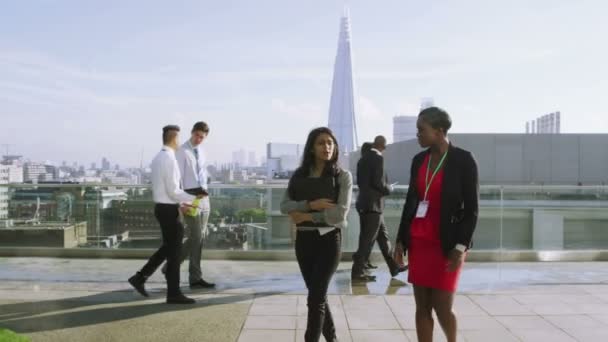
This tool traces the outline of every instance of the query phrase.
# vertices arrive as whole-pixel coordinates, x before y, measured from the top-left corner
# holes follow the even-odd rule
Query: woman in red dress
[[[417,124],[419,145],[427,149],[414,157],[411,169],[409,190],[403,211],[397,241],[397,251],[407,252],[409,269],[408,281],[413,284],[416,304],[416,325],[419,342],[431,342],[433,338],[433,309],[449,342],[455,342],[457,333],[457,319],[452,309],[454,297],[466,252],[470,247],[478,216],[478,201],[479,191],[477,165],[472,153],[451,145],[446,134],[451,127],[451,120],[446,111],[436,107],[424,109],[419,115]]]

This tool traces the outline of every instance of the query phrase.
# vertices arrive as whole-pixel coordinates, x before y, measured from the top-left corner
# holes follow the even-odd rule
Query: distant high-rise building
[[[59,177],[59,168],[55,167],[57,166],[49,165],[45,165],[45,169],[46,173],[44,177],[44,179],[39,179],[45,181],[50,181],[57,180]]]
[[[357,132],[355,112],[355,105],[352,62],[351,51],[351,41],[350,22],[348,12],[347,10],[342,18],[341,18],[337,52],[335,60],[331,96],[330,100],[328,125],[335,135],[339,145],[341,152],[350,152],[355,151],[358,145],[357,138]]]
[[[561,134],[561,113],[559,111],[544,115],[536,119],[526,123],[526,133],[531,134]],[[531,129],[528,128],[531,127]]]
[[[103,159],[102,157],[102,161],[101,166],[103,171],[112,169],[111,168],[111,165],[108,159],[104,157]]]
[[[393,143],[414,139],[416,139],[417,131],[417,116],[395,116],[393,119]]]
[[[253,167],[259,166],[258,165],[256,154],[254,151],[250,151],[249,153],[248,166]]]
[[[24,163],[23,156],[17,155],[5,155],[2,160],[1,164],[6,165],[13,165],[22,166]]]
[[[227,168],[223,168],[221,171],[221,181],[226,184],[231,183],[235,181],[235,172],[233,168],[231,167]]]
[[[92,163],[90,169],[91,170],[96,170],[97,168],[96,163]]]
[[[304,145],[284,143],[268,143],[267,146],[266,163],[267,177],[272,178],[276,175],[285,174],[295,170],[299,165],[304,149]]]
[[[10,183],[23,183],[24,181],[24,171],[23,166],[15,165],[7,165],[8,169],[9,176],[8,181]]]
[[[246,151],[242,149],[239,150],[232,153],[232,163],[236,166],[242,167],[246,166],[247,162],[247,158]]]
[[[10,167],[9,165],[0,165],[0,220],[8,219],[9,199],[9,188],[5,185],[9,183]]]
[[[23,166],[24,174],[23,178],[25,182],[37,182],[41,180],[44,181],[51,177],[47,176],[47,170],[44,164],[38,163],[28,162]]]

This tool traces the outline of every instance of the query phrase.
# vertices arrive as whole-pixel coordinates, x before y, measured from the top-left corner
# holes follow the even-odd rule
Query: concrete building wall
[[[496,184],[513,185],[532,184],[575,185],[580,182],[585,185],[608,183],[608,134],[494,134],[453,134],[449,137],[455,145],[471,151],[477,159],[481,184]],[[397,181],[403,185],[409,184],[409,173],[413,156],[422,150],[416,141],[406,141],[389,145],[385,154],[385,167],[391,181]]]

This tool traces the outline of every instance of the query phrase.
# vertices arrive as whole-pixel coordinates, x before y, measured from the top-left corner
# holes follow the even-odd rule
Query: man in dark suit
[[[353,256],[352,279],[360,281],[374,281],[375,277],[367,272],[368,261],[375,242],[377,241],[390,272],[393,277],[405,270],[395,262],[390,252],[390,244],[387,229],[385,225],[383,216],[384,204],[384,197],[390,194],[392,186],[388,184],[387,176],[384,170],[384,160],[382,154],[386,147],[386,138],[382,136],[377,136],[369,153],[363,154],[357,165],[357,182],[359,190],[356,206],[360,219],[360,233],[358,250]]]

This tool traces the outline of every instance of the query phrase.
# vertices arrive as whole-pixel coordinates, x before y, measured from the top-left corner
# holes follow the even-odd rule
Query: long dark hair
[[[304,149],[301,165],[295,171],[288,185],[288,190],[290,198],[295,198],[293,187],[291,186],[294,178],[307,177],[310,175],[311,170],[315,164],[315,160],[314,145],[317,138],[322,134],[328,134],[334,142],[334,152],[329,162],[328,160],[320,177],[334,177],[338,176],[341,170],[338,164],[339,150],[338,142],[333,133],[328,127],[319,127],[314,129],[309,134]]]
[[[338,164],[339,152],[339,146],[334,134],[328,127],[319,127],[314,129],[309,134],[304,149],[301,165],[294,173],[293,177],[307,177],[315,164],[314,144],[317,138],[322,134],[326,134],[330,136],[334,143],[334,152],[332,157],[326,164],[321,176],[327,176],[331,177],[335,176],[340,172],[340,168]]]

